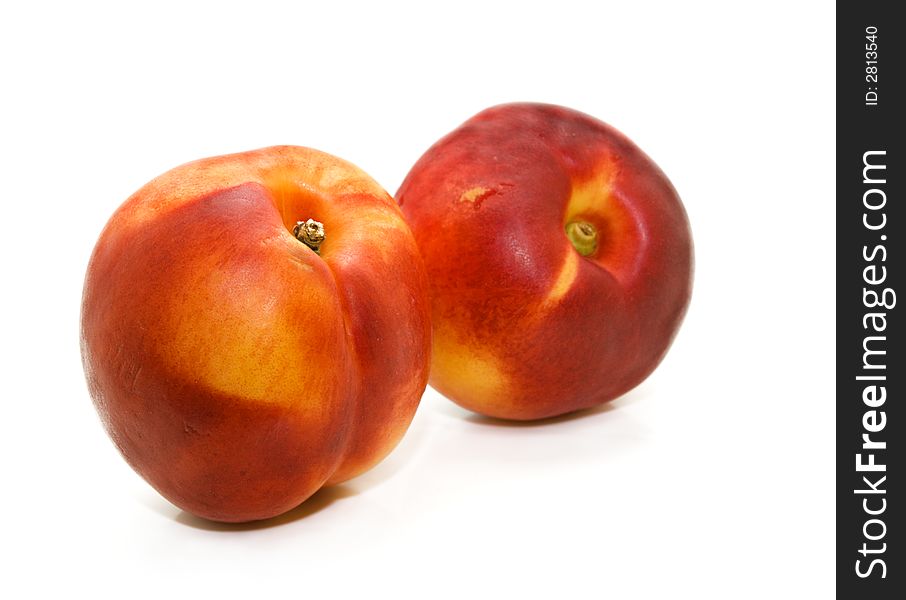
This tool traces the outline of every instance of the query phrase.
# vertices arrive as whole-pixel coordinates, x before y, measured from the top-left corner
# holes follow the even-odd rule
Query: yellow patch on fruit
[[[322,374],[330,372],[332,360],[336,360],[338,336],[330,330],[342,328],[342,324],[331,317],[335,315],[322,314],[320,319],[313,319],[303,331],[277,306],[269,306],[267,301],[274,302],[273,298],[260,298],[262,303],[243,305],[243,295],[237,294],[233,299],[223,302],[222,324],[207,320],[204,311],[195,310],[193,319],[177,318],[167,325],[169,337],[166,341],[167,359],[174,371],[184,371],[183,376],[223,394],[258,402],[279,404],[299,397],[301,389],[321,390],[334,388]],[[327,304],[326,299],[313,301],[314,306]],[[316,344],[323,340],[325,348]],[[306,368],[298,368],[298,364],[304,364]]]
[[[574,183],[567,206],[564,224],[583,214],[605,214],[612,200],[612,184],[616,171],[609,165],[605,165],[588,178]]]
[[[571,288],[577,276],[579,263],[579,254],[571,249],[567,253],[553,285],[542,303],[542,308],[547,308],[556,305],[566,294]]]
[[[481,186],[477,186],[463,192],[460,197],[460,202],[474,202],[483,195],[487,194],[489,190],[486,188]]]
[[[445,335],[436,331],[433,348],[431,379],[433,385],[444,394],[457,399],[467,398],[483,405],[492,406],[499,403],[507,384],[507,378],[499,367],[495,358],[488,352],[459,343],[450,335]]]
[[[343,321],[334,281],[319,258],[303,254],[286,258],[285,250],[275,244],[254,245],[256,253],[246,252],[244,261],[230,260],[229,243],[223,248],[207,248],[196,260],[197,270],[172,269],[163,276],[160,287],[167,290],[152,330],[158,357],[167,365],[166,370],[197,385],[231,397],[269,404],[296,402],[310,389],[318,393],[306,401],[306,408],[317,409],[320,404],[331,402],[341,383],[339,379],[347,353]]]

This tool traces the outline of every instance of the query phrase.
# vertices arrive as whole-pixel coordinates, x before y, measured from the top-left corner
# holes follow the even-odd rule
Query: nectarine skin
[[[295,507],[324,485],[344,481],[375,465],[395,446],[409,425],[427,382],[431,334],[425,274],[414,240],[392,198],[366,174],[345,161],[312,149],[284,146],[191,162],[160,176],[135,193],[117,210],[100,236],[87,270],[82,306],[81,348],[89,389],[107,431],[130,465],[172,503],[191,513],[214,520],[237,522],[269,518]],[[310,218],[323,223],[326,237],[317,254],[292,234],[295,223]]]
[[[431,385],[467,409],[495,417],[524,420],[550,417],[608,402],[636,386],[650,374],[665,355],[683,319],[691,294],[693,263],[692,240],[687,216],[677,193],[663,172],[631,141],[611,127],[587,115],[563,107],[537,104],[508,104],[484,110],[435,144],[415,164],[395,196],[413,231],[428,272],[434,329]],[[567,233],[589,234],[592,243],[574,245]]]

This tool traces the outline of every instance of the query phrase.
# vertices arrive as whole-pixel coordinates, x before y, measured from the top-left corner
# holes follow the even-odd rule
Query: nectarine
[[[585,114],[553,105],[513,104],[486,109],[436,143],[413,166],[396,197],[413,231],[428,271],[434,328],[431,385],[464,407],[490,416],[513,419],[538,419],[594,406],[626,393],[649,375],[664,356],[684,317],[691,294],[693,259],[692,241],[687,217],[679,197],[663,172],[631,141],[611,127]]]
[[[188,163],[151,181],[127,200],[110,219],[94,249],[85,280],[81,321],[81,348],[89,389],[106,429],[129,464],[172,503],[196,515],[220,521],[247,521],[272,517],[295,507],[324,485],[349,479],[377,463],[397,444],[411,420],[427,382],[431,334],[425,274],[415,242],[393,199],[365,173],[347,162],[315,150],[297,147],[275,147]]]

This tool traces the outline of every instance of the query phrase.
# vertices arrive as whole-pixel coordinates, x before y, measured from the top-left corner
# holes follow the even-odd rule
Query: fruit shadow
[[[175,517],[175,521],[186,526],[201,530],[224,532],[262,530],[286,525],[309,517],[323,510],[335,502],[340,500],[358,495],[359,491],[345,484],[338,484],[333,486],[320,489],[303,503],[287,512],[272,518],[256,521],[241,523],[226,523],[209,520],[194,515],[185,511],[180,511]]]

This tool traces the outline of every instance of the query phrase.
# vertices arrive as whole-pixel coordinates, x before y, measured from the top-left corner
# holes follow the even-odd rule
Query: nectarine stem
[[[325,233],[323,223],[311,219],[305,221],[298,221],[293,229],[293,233],[296,238],[314,251],[315,253],[320,254],[320,247],[325,238]]]
[[[596,228],[590,223],[582,221],[576,221],[566,224],[566,232],[567,236],[577,251],[584,256],[589,256],[596,251],[598,243],[598,236]]]

